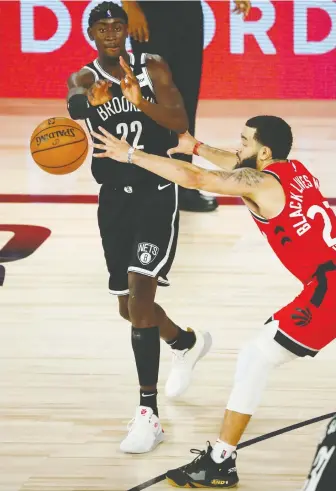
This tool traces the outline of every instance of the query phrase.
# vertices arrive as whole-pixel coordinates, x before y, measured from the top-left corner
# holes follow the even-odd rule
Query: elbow
[[[189,124],[188,119],[186,114],[182,113],[183,114],[180,114],[178,118],[177,118],[173,129],[176,133],[181,134],[185,133],[188,129],[189,128]]]
[[[200,180],[198,175],[193,172],[188,172],[185,176],[182,183],[180,183],[180,185],[188,189],[199,189],[200,184]]]

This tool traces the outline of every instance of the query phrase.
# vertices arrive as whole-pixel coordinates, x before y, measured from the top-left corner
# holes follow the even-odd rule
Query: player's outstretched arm
[[[186,188],[198,189],[224,195],[229,195],[247,197],[251,199],[257,203],[263,200],[262,193],[267,193],[274,192],[276,186],[280,186],[275,179],[271,176],[253,169],[245,168],[227,171],[223,170],[219,171],[209,171],[183,161],[168,158],[150,154],[134,149],[123,139],[119,140],[113,136],[103,128],[98,127],[102,134],[92,132],[93,136],[103,144],[93,144],[93,147],[105,151],[94,156],[98,158],[109,157],[120,162],[129,162],[143,168],[177,184]]]
[[[178,146],[169,150],[167,155],[172,155],[177,153],[190,155],[195,154],[200,156],[221,168],[231,170],[237,165],[237,156],[235,151],[223,150],[209,146],[197,140],[188,131],[186,133],[179,135],[179,139]]]

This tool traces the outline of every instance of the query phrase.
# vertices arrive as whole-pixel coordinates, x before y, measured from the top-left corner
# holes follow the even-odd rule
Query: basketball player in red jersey
[[[236,154],[216,149],[197,141],[187,133],[180,137],[179,146],[168,153],[196,153],[220,167],[221,171],[210,171],[176,160],[153,156],[132,148],[124,141],[116,139],[103,130],[101,134],[94,134],[103,144],[93,145],[105,150],[104,155],[124,162],[128,161],[185,187],[200,189],[225,195],[241,196],[247,206],[255,222],[284,266],[303,283],[302,292],[286,306],[271,316],[259,336],[243,348],[239,355],[233,387],[225,413],[219,437],[213,448],[209,444],[207,450],[199,451],[198,457],[189,464],[167,472],[168,482],[178,487],[192,488],[201,487],[224,489],[235,486],[238,482],[236,463],[236,447],[258,405],[269,375],[273,368],[300,357],[309,356],[313,357],[336,337],[336,218],[328,203],[319,190],[319,182],[299,161],[287,160],[293,141],[291,128],[283,119],[273,116],[257,116],[247,121],[241,136],[241,147]]]

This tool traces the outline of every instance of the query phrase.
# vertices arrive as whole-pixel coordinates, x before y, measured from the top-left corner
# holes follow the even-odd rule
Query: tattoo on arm
[[[258,185],[264,180],[265,176],[264,174],[256,170],[249,168],[242,168],[236,170],[232,172],[228,171],[214,171],[213,173],[224,180],[232,179],[239,184],[243,184],[249,187],[253,187]]]

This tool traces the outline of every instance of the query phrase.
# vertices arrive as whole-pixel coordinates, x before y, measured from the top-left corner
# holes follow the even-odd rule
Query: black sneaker
[[[225,489],[235,487],[239,481],[235,461],[237,456],[236,452],[222,463],[218,464],[213,461],[211,457],[212,447],[208,441],[208,447],[206,451],[202,451],[195,449],[191,449],[191,452],[199,455],[189,464],[167,472],[166,477],[169,484],[175,487],[184,488],[202,488]]]
[[[197,212],[210,212],[216,210],[218,207],[218,203],[215,197],[207,195],[201,193],[197,190],[191,189],[187,189],[179,186],[179,209],[184,211]]]

